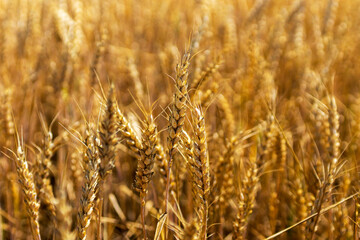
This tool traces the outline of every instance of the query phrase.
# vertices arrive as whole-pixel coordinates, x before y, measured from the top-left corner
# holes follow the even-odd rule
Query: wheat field
[[[360,152],[360,0],[120,0],[0,0],[0,240],[39,240],[43,239],[84,240],[136,239],[159,240],[255,240],[259,239],[330,240],[360,240],[360,171],[358,167]]]

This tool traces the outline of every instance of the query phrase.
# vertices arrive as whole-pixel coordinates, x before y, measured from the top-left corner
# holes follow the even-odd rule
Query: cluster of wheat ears
[[[0,0],[0,240],[41,239],[125,239],[184,240],[301,239],[360,240],[360,173],[358,167],[360,133],[360,0],[120,0]]]

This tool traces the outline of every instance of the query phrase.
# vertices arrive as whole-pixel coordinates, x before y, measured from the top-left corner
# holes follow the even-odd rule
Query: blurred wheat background
[[[166,0],[48,0],[0,0],[0,240],[35,239],[97,239],[211,240],[220,239],[331,239],[358,240],[360,236],[360,177],[358,163],[360,153],[360,0]]]

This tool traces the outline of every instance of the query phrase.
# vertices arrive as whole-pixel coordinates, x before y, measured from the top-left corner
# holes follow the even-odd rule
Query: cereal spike
[[[25,201],[26,207],[30,220],[33,237],[36,240],[41,240],[40,234],[39,217],[39,213],[40,203],[39,203],[35,184],[34,179],[32,172],[30,172],[26,158],[26,155],[22,145],[18,140],[18,146],[17,151],[15,154],[15,162],[18,175],[20,184],[21,184],[25,197]]]
[[[77,240],[85,240],[87,236],[86,231],[90,224],[91,219],[94,209],[96,196],[99,189],[99,167],[100,161],[98,148],[99,140],[94,133],[90,127],[87,131],[87,136],[84,142],[86,147],[84,155],[84,168],[85,180],[80,201],[80,208],[78,212],[77,227]]]
[[[141,142],[137,136],[136,136],[135,132],[119,108],[117,108],[117,117],[118,131],[121,137],[119,140],[123,139],[123,144],[136,155],[140,155],[140,151],[142,150],[142,146]]]
[[[154,173],[153,168],[155,160],[156,155],[156,151],[155,147],[156,145],[157,129],[151,114],[144,122],[144,126],[142,131],[143,133],[143,138],[142,143],[143,147],[138,158],[138,161],[134,188],[140,193],[141,203],[141,217],[143,228],[143,233],[144,239],[147,239],[146,235],[145,222],[145,208],[146,198],[148,186],[151,180]]]
[[[103,116],[103,120],[101,121],[99,134],[101,145],[99,149],[99,153],[102,163],[100,169],[100,177],[104,180],[112,170],[115,165],[115,150],[117,143],[117,138],[116,134],[117,128],[117,121],[116,123],[117,118],[116,103],[114,91],[114,87],[112,84],[108,94],[106,108]]]
[[[175,91],[173,104],[172,105],[172,110],[169,119],[169,135],[167,140],[168,154],[167,179],[166,189],[165,206],[165,211],[168,212],[168,206],[170,183],[171,169],[176,150],[179,140],[179,136],[182,131],[185,120],[186,110],[186,100],[188,96],[188,78],[189,74],[188,70],[190,63],[190,51],[184,54],[182,61],[176,67]]]
[[[210,188],[210,178],[208,149],[207,145],[205,123],[204,115],[202,111],[197,107],[192,113],[192,124],[194,129],[194,133],[193,150],[194,159],[192,167],[195,174],[193,174],[193,180],[196,184],[200,203],[199,210],[200,228],[199,239],[206,240],[207,238],[207,224],[209,200]]]

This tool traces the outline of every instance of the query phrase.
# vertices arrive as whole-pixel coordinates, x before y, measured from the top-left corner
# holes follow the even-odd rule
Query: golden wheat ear
[[[40,114],[40,119],[42,124],[43,132],[43,136],[44,134],[43,140],[42,147],[37,149],[40,151],[36,158],[35,171],[35,181],[39,190],[39,198],[42,204],[46,204],[45,205],[50,213],[51,219],[54,223],[55,228],[56,226],[56,206],[57,200],[54,195],[53,186],[51,183],[51,174],[50,170],[52,166],[52,160],[51,160],[55,153],[56,144],[54,141],[53,134],[51,131],[51,124],[48,128],[45,122],[44,117]]]
[[[168,121],[168,127],[169,135],[167,139],[168,157],[168,161],[166,173],[167,173],[167,177],[165,195],[165,213],[168,213],[168,206],[170,189],[171,181],[171,170],[178,144],[180,140],[180,135],[182,131],[185,121],[187,108],[186,106],[186,102],[188,99],[188,84],[189,70],[191,55],[190,48],[184,55],[180,63],[176,67],[175,89],[174,98],[172,105],[171,112]]]
[[[259,184],[259,171],[258,167],[256,163],[257,153],[255,144],[249,150],[247,155],[248,161],[243,165],[248,167],[243,171],[244,174],[241,178],[239,185],[240,186],[240,190],[237,194],[238,199],[237,200],[238,208],[236,217],[233,223],[234,234],[233,237],[234,240],[241,240],[245,239],[248,229],[249,219],[252,214],[255,204],[256,200],[256,196]]]
[[[210,183],[210,171],[208,151],[205,121],[204,115],[200,108],[194,108],[191,115],[192,117],[192,127],[194,132],[194,136],[192,142],[186,133],[184,141],[186,152],[187,152],[189,168],[193,183],[193,195],[195,199],[195,203],[197,207],[198,212],[199,228],[198,235],[199,239],[203,240],[207,240],[207,231],[208,211],[209,205]]]
[[[100,176],[104,181],[115,166],[115,154],[116,146],[118,142],[117,133],[117,114],[118,114],[117,110],[114,86],[112,83],[107,96],[105,109],[102,115],[102,119],[100,124],[99,135],[101,145],[99,147],[99,155],[101,160],[100,171]]]
[[[199,75],[199,76],[192,81],[190,86],[189,91],[194,91],[192,95],[191,93],[191,100],[193,100],[194,96],[195,96],[197,91],[200,90],[200,87],[205,84],[208,79],[212,77],[212,76],[220,67],[223,61],[223,60],[222,56],[220,56],[216,58],[215,61],[205,68]]]
[[[82,189],[82,193],[80,201],[80,207],[78,212],[77,221],[77,240],[85,240],[87,236],[86,232],[90,224],[92,216],[94,211],[95,205],[95,200],[99,190],[99,183],[100,179],[99,172],[100,159],[98,150],[100,142],[91,126],[88,126],[85,139],[83,143],[85,144],[83,160],[84,176],[84,184]]]
[[[22,140],[21,141],[18,134],[17,137],[17,148],[16,152],[10,151],[14,154],[14,159],[18,175],[19,181],[23,190],[25,198],[25,205],[29,216],[32,234],[34,240],[41,240],[40,232],[39,217],[39,213],[40,203],[38,199],[36,186],[34,180],[33,173],[29,169],[28,162],[26,158],[26,154]]]
[[[319,221],[319,214],[322,210],[324,204],[327,198],[330,197],[333,192],[333,188],[336,177],[337,178],[341,165],[339,167],[338,161],[340,156],[339,153],[340,142],[339,125],[339,115],[338,115],[336,102],[334,96],[329,96],[328,99],[329,103],[327,117],[327,130],[325,136],[328,143],[327,152],[328,158],[324,162],[324,176],[321,181],[321,185],[319,189],[313,206],[311,210],[311,214],[317,213],[318,215],[308,221],[306,227],[306,235],[307,239],[313,239],[317,230],[317,226]]]
[[[149,114],[143,122],[142,135],[142,145],[143,147],[139,154],[136,173],[135,180],[134,188],[140,193],[141,205],[141,217],[143,229],[143,234],[145,240],[147,237],[145,226],[145,206],[148,186],[152,179],[154,173],[153,168],[155,161],[156,155],[157,133],[157,128],[155,124],[154,120],[151,114]]]
[[[126,118],[118,106],[117,108],[117,116],[116,114],[117,120],[117,131],[119,135],[119,141],[135,154],[136,156],[140,156],[140,153],[143,147],[139,138],[135,133],[135,132]]]

